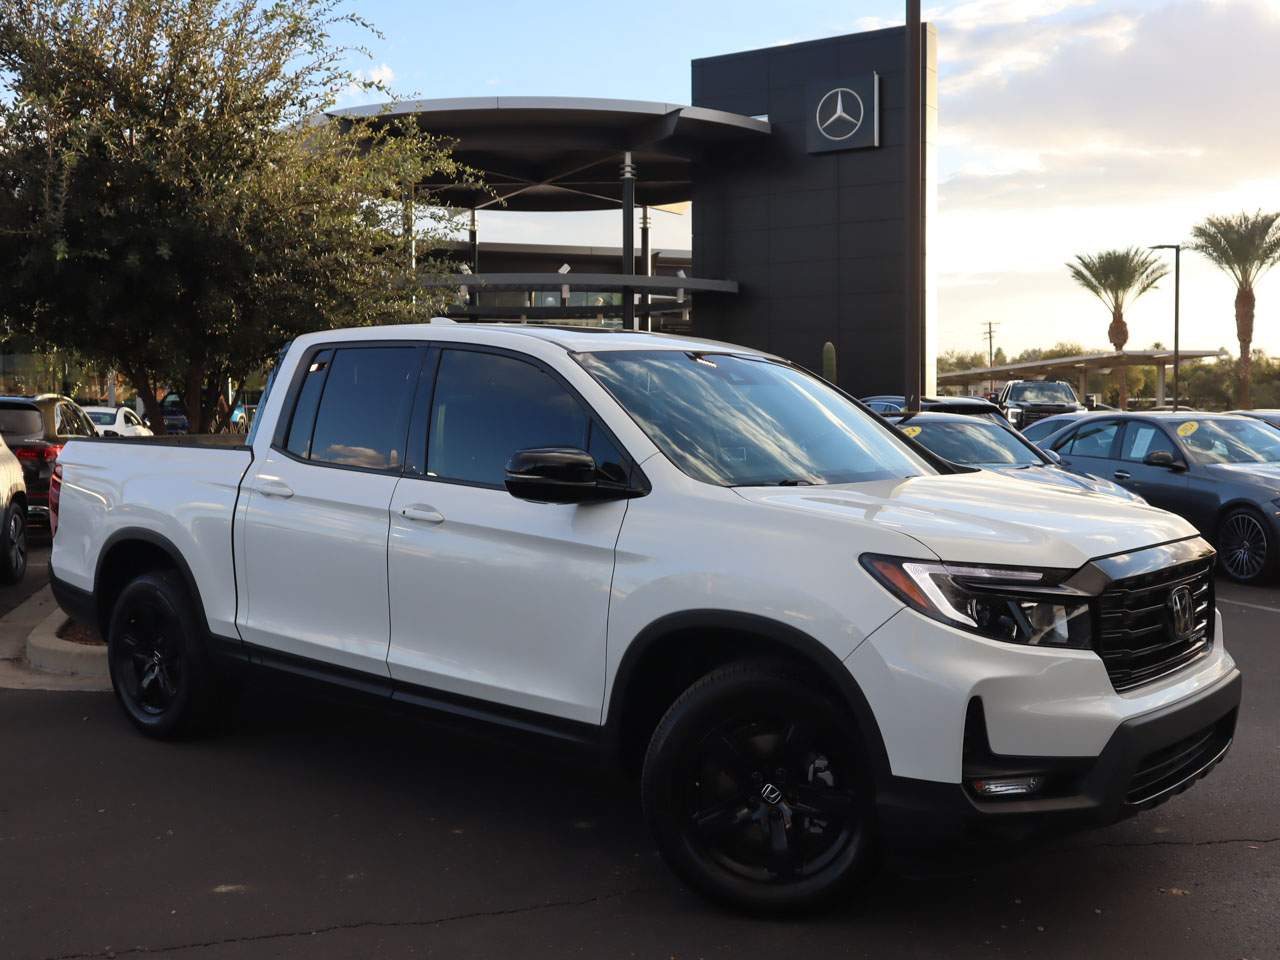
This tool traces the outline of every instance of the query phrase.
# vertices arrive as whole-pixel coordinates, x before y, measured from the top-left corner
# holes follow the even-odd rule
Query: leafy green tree
[[[1236,405],[1247,410],[1251,405],[1251,385],[1252,347],[1256,302],[1254,285],[1260,275],[1280,260],[1280,213],[1264,213],[1260,211],[1253,214],[1243,212],[1233,216],[1211,216],[1193,228],[1191,248],[1202,254],[1220,269],[1229,274],[1236,285],[1235,308],[1236,333],[1239,346],[1239,362],[1237,372]]]
[[[1137,247],[1125,249],[1107,250],[1095,255],[1077,255],[1075,262],[1066,265],[1073,279],[1100,299],[1111,313],[1111,322],[1108,328],[1108,338],[1117,352],[1122,351],[1128,339],[1128,329],[1124,317],[1124,307],[1154,287],[1168,271],[1151,252]],[[1118,404],[1123,410],[1127,405],[1128,379],[1121,367],[1120,371]]]
[[[227,378],[243,381],[295,334],[324,327],[410,320],[431,313],[442,296],[419,287],[418,273],[436,268],[428,252],[454,230],[453,218],[415,185],[471,177],[451,156],[450,144],[385,119],[330,121],[324,113],[359,79],[346,65],[350,51],[332,43],[333,28],[368,25],[332,0],[0,0],[0,258],[8,272],[0,291],[0,313],[10,328],[124,374],[143,399],[154,425],[162,425],[157,396],[168,385],[182,392],[194,430],[208,427]],[[419,271],[407,265],[415,238]],[[414,199],[417,216],[405,217],[404,201]]]

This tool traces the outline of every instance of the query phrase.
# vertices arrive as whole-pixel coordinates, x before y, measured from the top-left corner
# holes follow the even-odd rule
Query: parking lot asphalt
[[[252,684],[226,731],[187,743],[156,743],[134,734],[109,695],[0,691],[0,957],[17,959],[162,955],[175,958],[562,957],[783,957],[1272,958],[1280,955],[1280,697],[1280,590],[1221,585],[1218,593],[1229,646],[1245,673],[1245,702],[1233,752],[1208,779],[1154,811],[1113,827],[924,879],[882,875],[831,914],[773,922],[724,913],[679,886],[652,850],[631,785],[549,748],[335,704]]]

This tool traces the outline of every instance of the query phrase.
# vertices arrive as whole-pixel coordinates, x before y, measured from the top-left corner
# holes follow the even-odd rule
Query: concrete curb
[[[53,674],[109,681],[106,646],[92,646],[70,642],[57,636],[57,631],[67,623],[69,618],[59,609],[52,612],[31,631],[27,638],[26,649],[27,661],[33,669]]]
[[[107,691],[111,689],[107,671],[105,648],[73,644],[57,637],[56,632],[67,619],[54,600],[50,589],[46,586],[0,620],[0,687],[23,690],[68,691]],[[35,661],[50,664],[60,671],[55,673],[38,669],[26,659],[32,655],[33,639]]]

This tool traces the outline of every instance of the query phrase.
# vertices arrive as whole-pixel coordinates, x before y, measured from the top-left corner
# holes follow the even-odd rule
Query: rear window
[[[115,424],[115,414],[107,412],[86,411],[91,420],[96,424],[102,426],[109,426]]]
[[[0,434],[6,437],[15,436],[34,436],[43,434],[43,427],[41,415],[37,409],[27,406],[5,405],[0,407]]]

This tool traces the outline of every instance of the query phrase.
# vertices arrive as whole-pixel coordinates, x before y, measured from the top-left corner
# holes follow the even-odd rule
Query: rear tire
[[[15,584],[23,579],[27,566],[27,534],[26,513],[21,503],[11,502],[4,513],[3,520],[3,527],[0,531],[0,583]]]
[[[111,615],[108,632],[108,662],[112,684],[118,701],[133,724],[146,735],[163,739],[179,737],[203,730],[216,711],[218,677],[209,659],[202,628],[191,597],[179,576],[171,571],[153,571],[135,578],[121,591]]]
[[[754,912],[791,912],[827,904],[874,863],[873,790],[853,719],[788,665],[765,661],[734,663],[713,671],[688,688],[671,706],[653,734],[644,762],[641,789],[644,811],[660,852],[675,872],[704,895],[723,904]]]
[[[1277,548],[1273,531],[1264,517],[1251,508],[1241,507],[1232,510],[1223,516],[1218,528],[1217,544],[1221,569],[1230,579],[1247,584],[1259,583],[1269,578],[1276,566]]]

